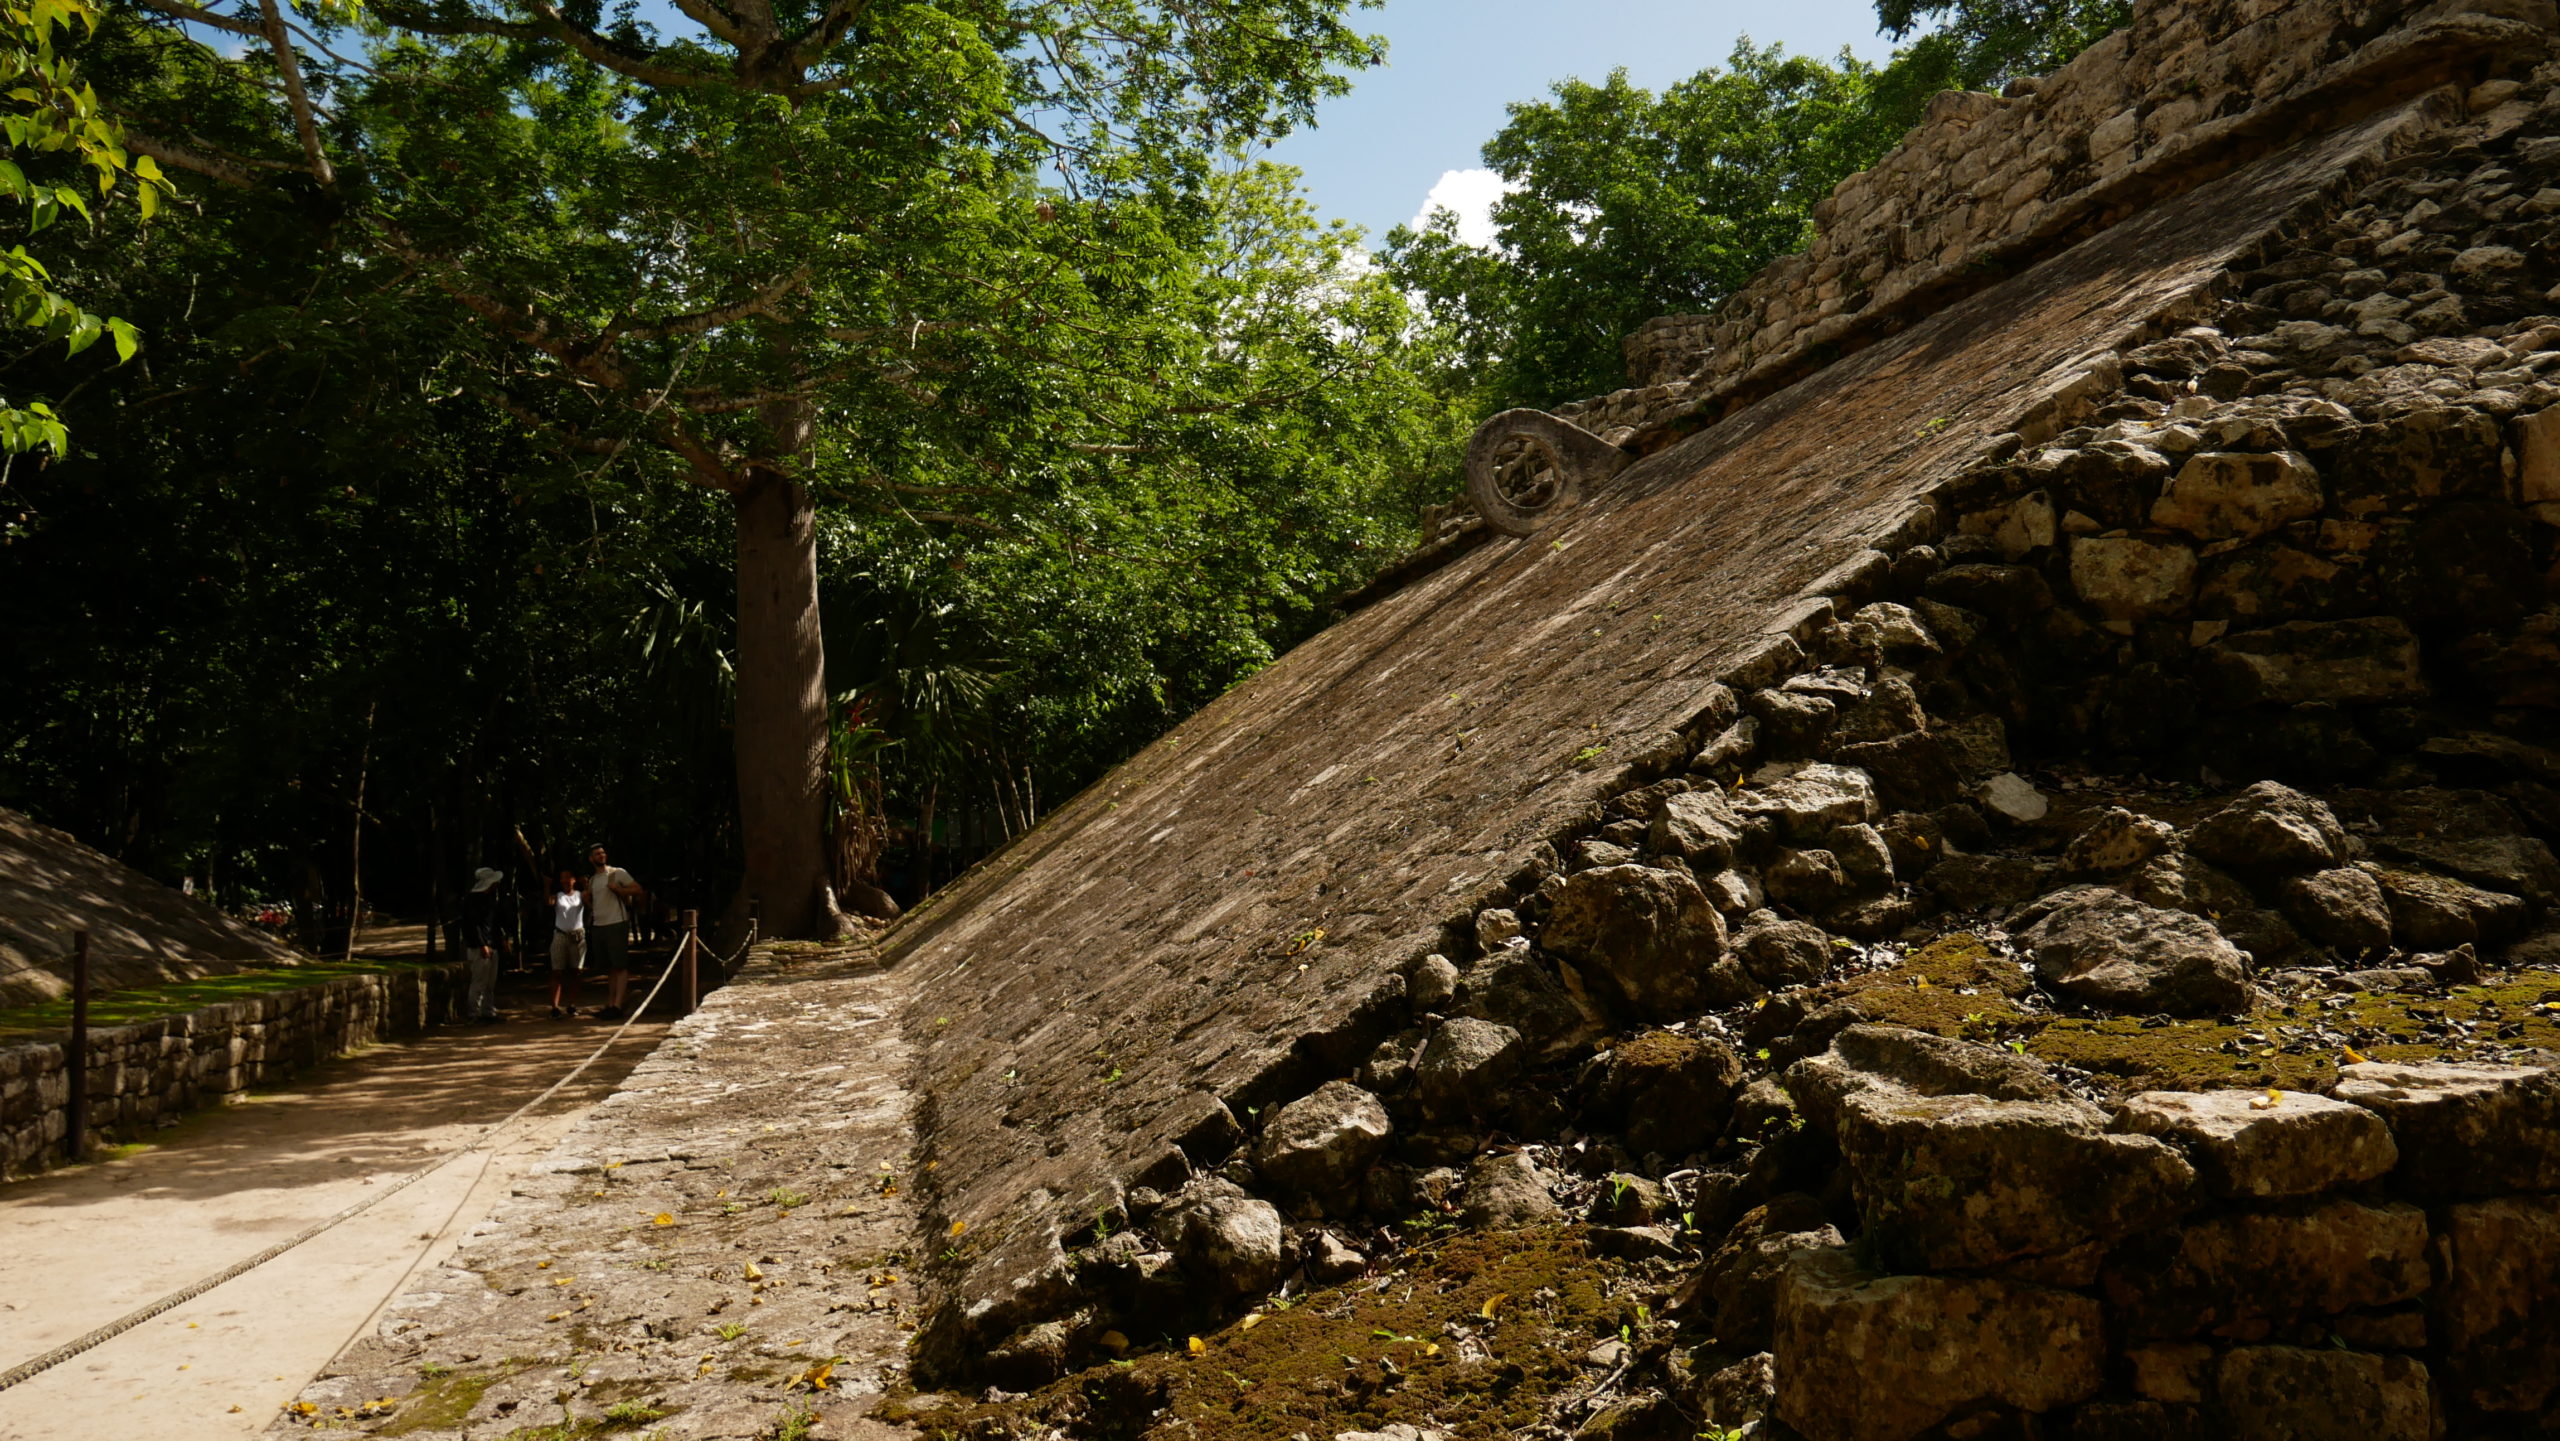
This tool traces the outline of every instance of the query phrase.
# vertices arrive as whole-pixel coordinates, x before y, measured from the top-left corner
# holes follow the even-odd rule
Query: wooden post
[[[84,1160],[88,1105],[88,1023],[90,940],[88,930],[75,931],[72,961],[72,1021],[66,1056],[67,1075],[65,1148],[68,1161],[75,1163]]]
[[[699,1005],[699,962],[698,911],[686,908],[680,917],[685,931],[682,946],[685,977],[686,1014],[690,1014]]]

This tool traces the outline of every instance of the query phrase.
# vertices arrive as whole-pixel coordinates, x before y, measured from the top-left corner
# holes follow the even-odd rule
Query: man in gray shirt
[[[587,852],[592,871],[587,883],[586,928],[588,953],[608,977],[608,1005],[597,1013],[602,1019],[621,1020],[628,1014],[625,1001],[630,976],[629,947],[633,903],[642,895],[642,890],[628,872],[610,864],[605,846],[596,843]]]

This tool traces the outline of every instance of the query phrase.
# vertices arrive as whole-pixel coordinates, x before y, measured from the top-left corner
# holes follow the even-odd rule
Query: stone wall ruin
[[[1731,1331],[1695,1304],[1610,1404],[1822,1437],[1990,1434],[2037,1416],[2095,1435],[2286,1434],[2282,1398],[2320,1385],[2371,1389],[2401,1435],[2492,1434],[2549,1404],[2549,1389],[2481,1390],[2482,1347],[2541,1347],[2556,1323],[2538,1283],[2468,1282],[2432,1262],[2235,1326],[2217,1318],[2163,1337],[2183,1371],[2129,1339],[2131,1239],[2289,1226],[2314,1211],[2394,1246],[2447,1256],[2465,1219],[2374,1169],[2261,1201],[2212,1191],[2209,1126],[2142,1132],[2141,1110],[2370,1115],[2398,1147],[2441,1145],[2356,1085],[2482,1087],[2532,1116],[2556,1030],[2531,985],[2560,983],[2548,684],[2553,520],[2540,491],[2551,285],[2548,15],[2305,6],[2148,8],[2134,30],[2027,95],[1959,98],[1826,212],[1826,241],[1718,314],[1716,352],[1676,400],[1708,428],[1656,451],[1557,532],[1485,544],[1372,604],[1165,738],[892,939],[916,980],[936,1223],[966,1232],[937,1270],[920,1366],[1030,1387],[1148,1334],[1231,1318],[1271,1288],[1331,1285],[1388,1263],[1410,1218],[1590,1226],[1591,1244],[1673,1292],[1720,1286],[1728,1250],[1766,1259]],[[1891,1349],[1931,1306],[2011,1320],[2020,1345],[2078,1326],[2069,1367],[2025,1368],[1993,1343],[1925,1356]],[[1893,1250],[1897,1226],[1959,1234],[1970,1175],[1997,1178],[2052,1234]],[[2549,1181],[2527,1178],[2445,1204],[2505,1206],[2519,1235],[2555,1224]],[[1929,186],[1983,186],[2017,165],[2045,175],[2034,206],[1956,206]],[[1829,1416],[1848,1354],[1903,1404]],[[1876,1180],[1916,1155],[1944,1185],[1892,1193]],[[1823,1067],[1862,1075],[1826,1113],[1806,1098]],[[1900,1046],[1938,1056],[1921,1082],[1872,1057]],[[2226,87],[2230,59],[2272,44],[2284,59]],[[2130,1187],[2121,1215],[2085,1226],[2057,1219]],[[1942,1067],[2020,1066],[2007,1093]],[[2184,1295],[2251,1283],[2189,1267]],[[2428,1081],[2390,1067],[2508,1066]],[[2261,834],[2316,838],[2277,863]],[[1943,217],[1907,232],[1892,205]]]

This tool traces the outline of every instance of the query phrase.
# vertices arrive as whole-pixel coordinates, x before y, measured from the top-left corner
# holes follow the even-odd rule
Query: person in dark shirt
[[[475,873],[472,886],[464,898],[458,940],[469,970],[465,1020],[470,1024],[488,1024],[500,1021],[494,1003],[498,950],[506,943],[505,932],[508,917],[502,908],[499,886],[504,874],[495,868],[481,867]]]

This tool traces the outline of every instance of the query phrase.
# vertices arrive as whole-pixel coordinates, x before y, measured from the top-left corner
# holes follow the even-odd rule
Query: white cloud
[[[1480,248],[1492,248],[1497,240],[1491,214],[1494,204],[1513,188],[1494,171],[1484,168],[1446,171],[1432,187],[1411,224],[1416,231],[1423,229],[1436,209],[1448,209],[1457,216],[1457,237],[1461,242]]]

